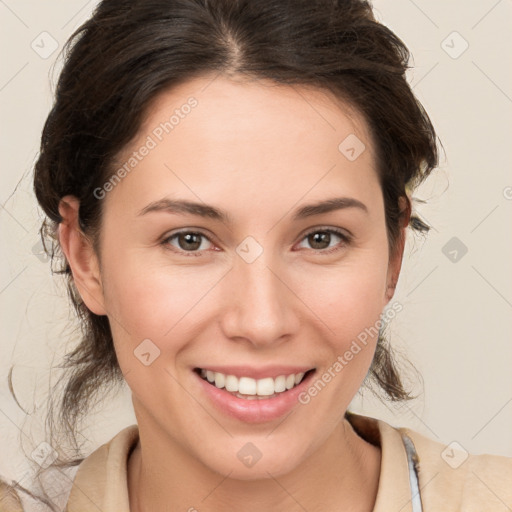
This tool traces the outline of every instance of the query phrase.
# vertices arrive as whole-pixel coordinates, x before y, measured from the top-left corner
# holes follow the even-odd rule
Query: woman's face
[[[109,317],[119,363],[133,394],[134,407],[141,432],[151,433],[155,447],[171,444],[183,454],[217,472],[244,479],[272,476],[292,470],[327,443],[369,370],[376,343],[375,326],[391,294],[389,286],[397,278],[401,256],[390,262],[382,193],[375,166],[372,142],[363,119],[318,90],[208,77],[192,80],[159,96],[151,108],[137,137],[119,157],[115,171],[127,164],[97,195],[103,200],[99,285],[77,283],[91,310]],[[296,382],[291,375],[307,373],[298,386],[282,391]],[[201,377],[206,369],[219,387]]]

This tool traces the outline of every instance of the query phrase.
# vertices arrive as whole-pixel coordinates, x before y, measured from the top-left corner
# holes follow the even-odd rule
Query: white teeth
[[[269,377],[257,380],[249,377],[242,377],[238,378],[233,375],[226,375],[222,373],[201,369],[200,373],[202,377],[206,379],[220,389],[224,388],[228,391],[236,394],[237,396],[249,399],[255,399],[261,397],[270,397],[291,389],[303,380],[305,373],[301,373],[286,375],[280,375],[274,379]]]
[[[269,398],[269,396],[249,395],[245,395],[238,393],[237,393],[234,395],[238,398],[242,398],[248,400],[260,400]],[[271,395],[271,397],[278,396],[274,394],[275,395]]]
[[[286,378],[283,374],[275,379],[274,386],[275,392],[277,393],[282,392],[286,390]]]
[[[257,393],[257,389],[256,380],[251,378],[245,377],[241,377],[239,380],[238,386],[238,390],[241,394],[252,395],[256,395]]]
[[[215,372],[215,376],[214,383],[215,381],[215,386],[220,389],[224,388],[225,384],[225,375],[221,373],[217,372]]]
[[[293,374],[286,377],[286,389],[288,390],[294,387],[295,383],[295,374],[294,376]]]
[[[238,392],[238,380],[235,376],[231,375],[227,375],[225,379],[225,387],[227,391],[234,392]]]
[[[274,394],[275,390],[275,386],[274,379],[272,378],[265,378],[257,381],[257,395],[262,396],[269,396]]]
[[[304,376],[304,373],[300,373],[295,375],[295,379],[294,384],[297,385],[298,385]]]

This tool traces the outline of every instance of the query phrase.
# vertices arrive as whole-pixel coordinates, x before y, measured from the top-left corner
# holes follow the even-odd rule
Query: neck
[[[258,512],[265,510],[323,512],[344,510],[354,512],[369,512],[373,510],[378,488],[380,468],[380,450],[357,435],[347,420],[343,419],[320,449],[303,462],[291,472],[284,475],[255,480],[237,480],[210,470],[177,446],[168,446],[169,441],[153,435],[147,439],[143,427],[139,424],[140,438],[130,457],[128,464],[128,482],[131,512],[143,512],[164,510],[198,512],[211,512],[221,510],[243,510],[247,512]],[[176,461],[172,465],[167,461]]]

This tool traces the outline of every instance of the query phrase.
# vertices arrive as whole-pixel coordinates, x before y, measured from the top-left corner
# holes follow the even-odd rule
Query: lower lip
[[[276,396],[269,398],[251,400],[237,397],[224,389],[220,389],[210,383],[202,378],[194,371],[194,375],[199,381],[201,388],[206,395],[221,412],[246,423],[263,423],[278,419],[287,413],[295,406],[299,404],[298,397],[302,391],[306,389],[310,380],[315,372],[311,372],[302,380],[300,384],[291,389],[281,393]]]

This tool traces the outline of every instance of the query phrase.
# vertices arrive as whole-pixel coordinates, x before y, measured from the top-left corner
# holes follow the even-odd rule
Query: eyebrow
[[[228,225],[232,224],[232,219],[228,212],[211,205],[183,200],[174,200],[167,198],[162,199],[152,202],[138,212],[138,217],[151,212],[164,212],[180,214],[189,214],[220,221]],[[317,215],[324,214],[329,212],[351,208],[356,208],[368,214],[368,209],[365,204],[355,198],[345,197],[337,197],[302,206],[295,211],[291,220],[297,221]]]

